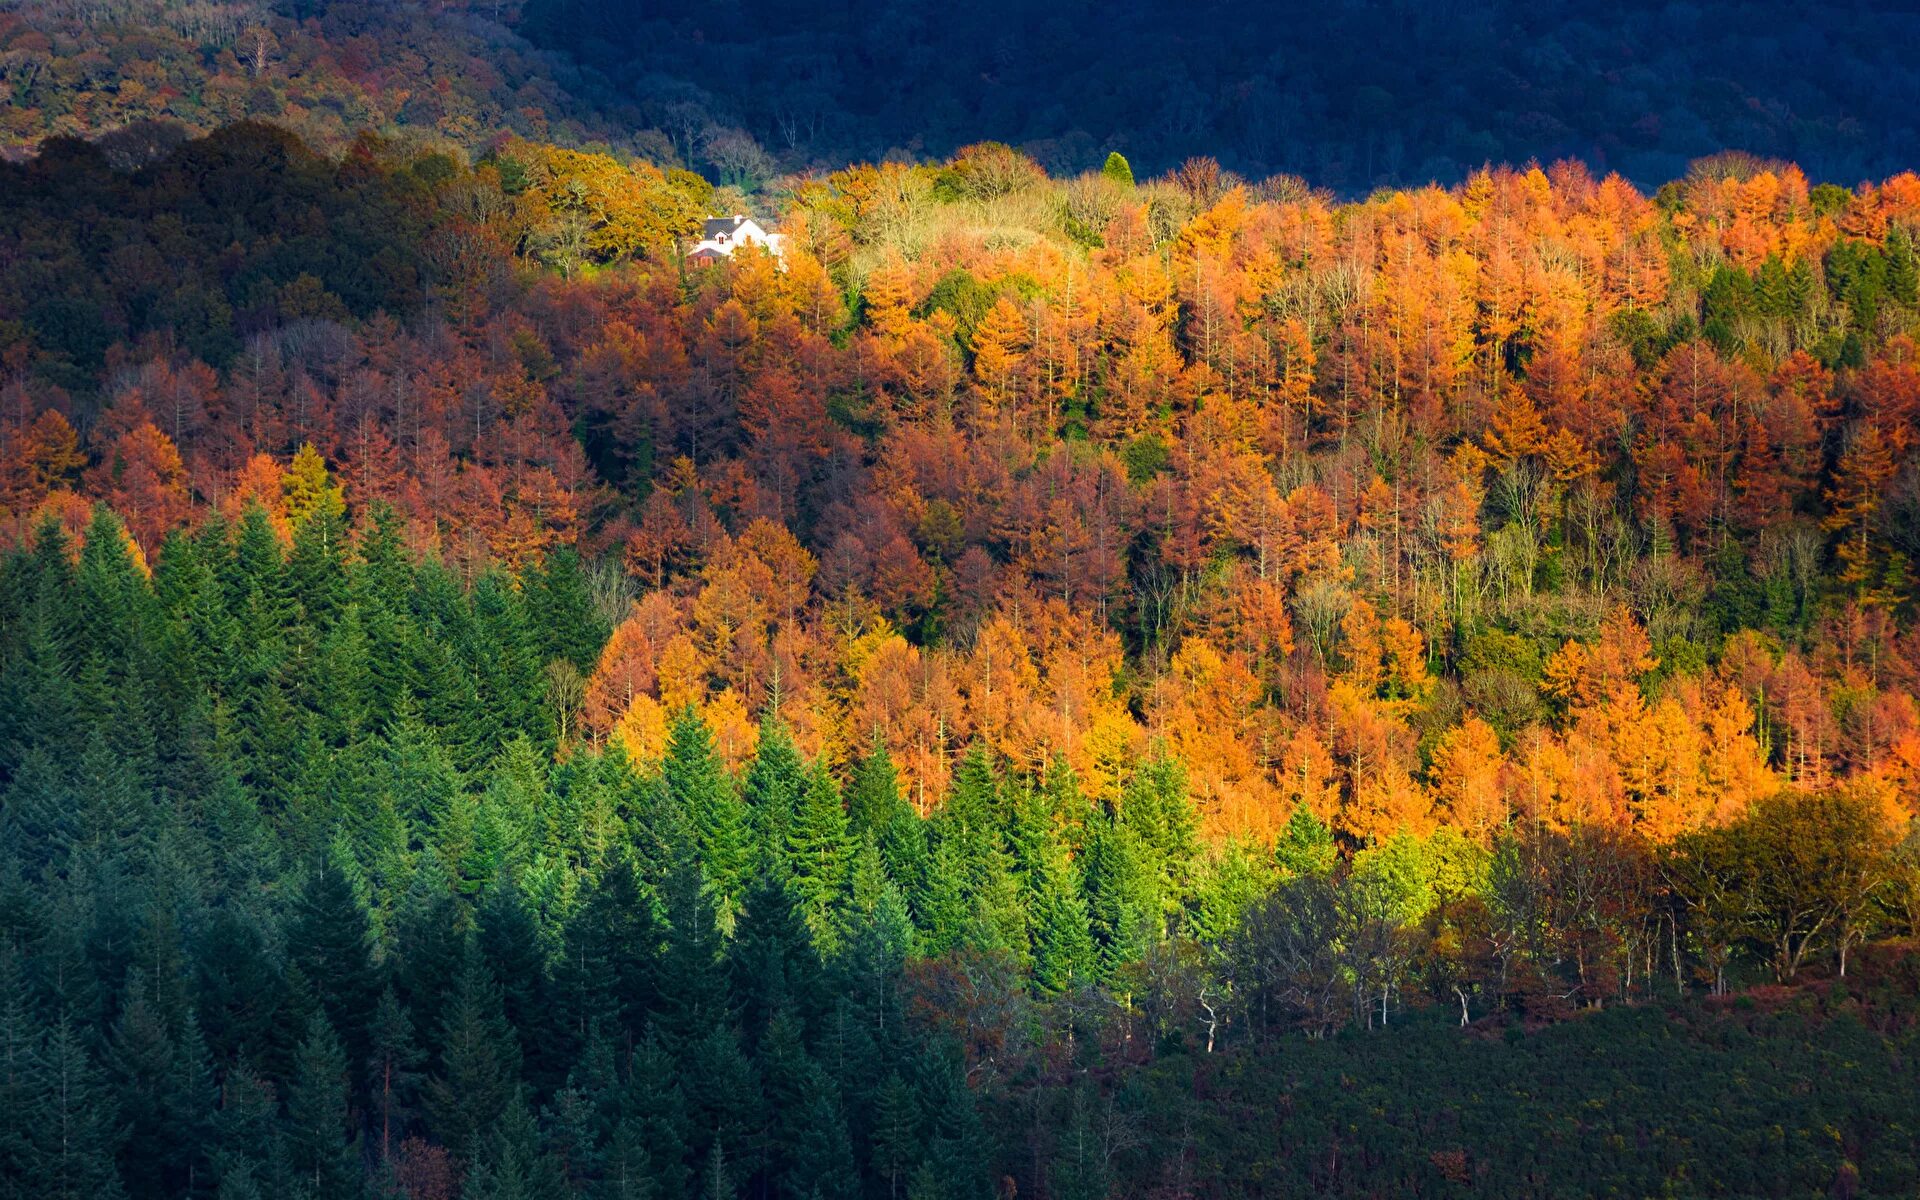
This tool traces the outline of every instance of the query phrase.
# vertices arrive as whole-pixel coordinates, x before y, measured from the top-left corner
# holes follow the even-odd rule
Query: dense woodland
[[[792,172],[884,158],[940,158],[984,137],[1014,143],[1057,174],[1096,168],[1112,149],[1154,174],[1203,153],[1252,178],[1290,172],[1356,197],[1377,186],[1459,182],[1483,164],[1572,156],[1650,187],[1682,173],[1692,158],[1730,148],[1797,161],[1812,177],[1850,184],[1910,167],[1920,155],[1920,88],[1909,65],[1920,44],[1920,16],[1889,4],[1794,4],[1779,0],[1635,0],[1598,7],[1569,0],[1484,0],[1444,6],[1417,0],[1337,0],[1314,4],[1053,3],[1037,13],[1019,0],[952,6],[912,0],[853,0],[821,5],[742,0],[6,0],[0,21],[0,147],[32,147],[45,137],[113,134],[116,154],[139,157],[176,124],[201,133],[240,119],[273,119],[318,142],[343,143],[364,127],[479,149],[501,131],[573,146],[615,146],[752,189]]]
[[[797,180],[777,217],[790,249],[692,270],[679,257],[701,215],[736,198],[687,171],[508,136],[475,155],[361,135],[333,154],[268,125],[236,124],[128,170],[111,147],[57,138],[0,184],[0,958],[0,1196],[842,1196],[1910,1194],[1920,1182],[1913,1106],[1920,906],[1920,653],[1912,563],[1920,549],[1920,178],[1843,189],[1740,155],[1708,160],[1652,196],[1569,163],[1342,203],[1288,179],[1250,186],[1205,158],[1138,181],[1124,158],[1064,179],[1000,144]]]

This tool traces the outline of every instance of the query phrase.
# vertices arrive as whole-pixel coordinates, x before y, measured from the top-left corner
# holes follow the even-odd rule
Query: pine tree
[[[1285,876],[1324,876],[1332,870],[1338,855],[1331,833],[1323,822],[1304,804],[1295,809],[1275,845],[1274,860]]]
[[[763,858],[758,870],[784,870],[789,828],[812,781],[785,724],[770,714],[762,723],[755,756],[745,775],[743,794],[750,811],[754,838]]]
[[[837,785],[823,767],[817,765],[806,775],[806,790],[786,836],[787,886],[816,945],[825,953],[831,953],[837,938],[832,912],[845,887],[850,845],[847,820]]]
[[[357,1196],[359,1175],[358,1152],[349,1114],[349,1083],[346,1054],[324,1015],[314,1013],[295,1057],[293,1078],[288,1089],[284,1135],[288,1166],[307,1194],[324,1200]]]
[[[98,1068],[91,1062],[74,1025],[65,1017],[44,1037],[32,1063],[29,1106],[13,1114],[31,1141],[25,1178],[34,1181],[33,1195],[51,1200],[108,1200],[125,1195],[114,1164],[119,1140],[118,1112],[112,1095]]]
[[[876,739],[869,751],[855,763],[847,793],[847,807],[850,832],[857,837],[869,834],[878,839],[900,813],[912,816],[899,793],[897,773],[884,743]]]
[[[382,992],[371,1030],[371,1050],[367,1071],[371,1101],[371,1122],[377,1142],[379,1162],[391,1163],[395,1147],[405,1136],[416,1110],[421,1079],[420,1068],[426,1057],[414,1037],[413,1023],[391,985]]]
[[[1101,173],[1104,178],[1124,188],[1132,188],[1136,182],[1128,160],[1116,150],[1110,152],[1105,161]]]
[[[373,941],[370,920],[347,870],[348,856],[332,851],[313,865],[295,900],[286,927],[287,960],[315,986],[330,1023],[345,1045],[351,1062],[366,1061],[370,1026],[382,986],[372,955]]]
[[[538,1132],[523,1097],[517,1091],[492,1129],[483,1151],[478,1156],[462,1196],[471,1200],[543,1200],[564,1195],[568,1191],[561,1165],[543,1150]]]
[[[745,806],[714,750],[705,724],[689,708],[674,723],[663,769],[669,789],[692,821],[705,878],[714,895],[722,928],[730,928],[745,888],[753,860],[750,820]]]
[[[1110,979],[1122,967],[1140,958],[1157,932],[1159,906],[1153,880],[1132,830],[1107,813],[1089,822],[1084,871],[1089,921],[1098,950],[1103,976]]]
[[[913,1091],[896,1071],[888,1075],[876,1093],[870,1140],[871,1146],[870,1163],[886,1182],[889,1200],[896,1198],[919,1160],[922,1142],[919,1107]]]
[[[505,1020],[499,986],[491,976],[475,942],[469,938],[463,954],[460,970],[445,1001],[440,1027],[440,1064],[427,1086],[427,1107],[437,1138],[456,1154],[468,1158],[481,1151],[483,1139],[505,1110],[518,1085],[520,1053],[514,1031]]]

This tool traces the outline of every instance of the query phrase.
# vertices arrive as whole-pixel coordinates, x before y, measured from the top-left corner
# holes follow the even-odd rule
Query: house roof
[[[734,232],[751,219],[743,215],[733,215],[735,216],[707,218],[704,222],[704,239],[712,239]]]

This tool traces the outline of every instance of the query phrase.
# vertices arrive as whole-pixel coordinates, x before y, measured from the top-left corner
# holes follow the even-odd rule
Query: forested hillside
[[[1095,168],[1114,149],[1156,174],[1203,154],[1252,179],[1290,172],[1354,197],[1380,186],[1458,183],[1482,164],[1575,157],[1650,187],[1681,173],[1692,158],[1728,149],[1795,161],[1813,178],[1847,184],[1909,168],[1920,154],[1913,114],[1920,97],[1910,63],[1920,44],[1920,17],[1895,5],[1733,0],[1595,5],[1559,0],[1479,0],[1450,6],[1400,0],[1288,4],[1055,3],[1036,15],[1020,0],[953,6],[894,0],[815,5],[731,0],[6,0],[0,13],[0,147],[31,147],[48,136],[109,136],[117,154],[140,157],[174,125],[199,134],[241,119],[275,120],[313,141],[343,143],[363,128],[478,149],[499,133],[636,152],[751,189],[855,160],[940,159],[981,138],[1010,142],[1060,174]]]
[[[1651,197],[1571,163],[1342,203],[1291,180],[1248,186],[1206,159],[1139,181],[1123,158],[1066,179],[993,142],[933,164],[858,165],[797,183],[776,215],[788,250],[695,269],[680,258],[702,215],[737,198],[684,171],[511,137],[474,156],[361,134],[331,154],[268,125],[237,124],[126,171],[109,148],[60,138],[0,177],[0,1004],[0,1185],[4,1196],[846,1196],[1908,1194],[1915,1188],[1913,1076],[1920,879],[1920,651],[1911,563],[1920,547],[1920,178],[1841,189],[1738,155],[1707,161]]]

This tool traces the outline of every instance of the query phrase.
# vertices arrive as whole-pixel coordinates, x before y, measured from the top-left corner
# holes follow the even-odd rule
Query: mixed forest
[[[1914,627],[1920,531],[1920,177],[1842,188],[1745,155],[1708,159],[1651,195],[1570,162],[1342,202],[1287,176],[1249,183],[1205,157],[1138,179],[1123,156],[1059,177],[1004,144],[785,179],[774,212],[788,248],[694,269],[681,256],[702,217],[740,196],[676,165],[503,134],[472,150],[362,134],[333,146],[247,121],[122,161],[113,145],[56,137],[0,175],[0,1197],[1148,1197],[1635,1194],[1902,1195],[1920,1186],[1914,1063],[1920,1060],[1920,637]]]

